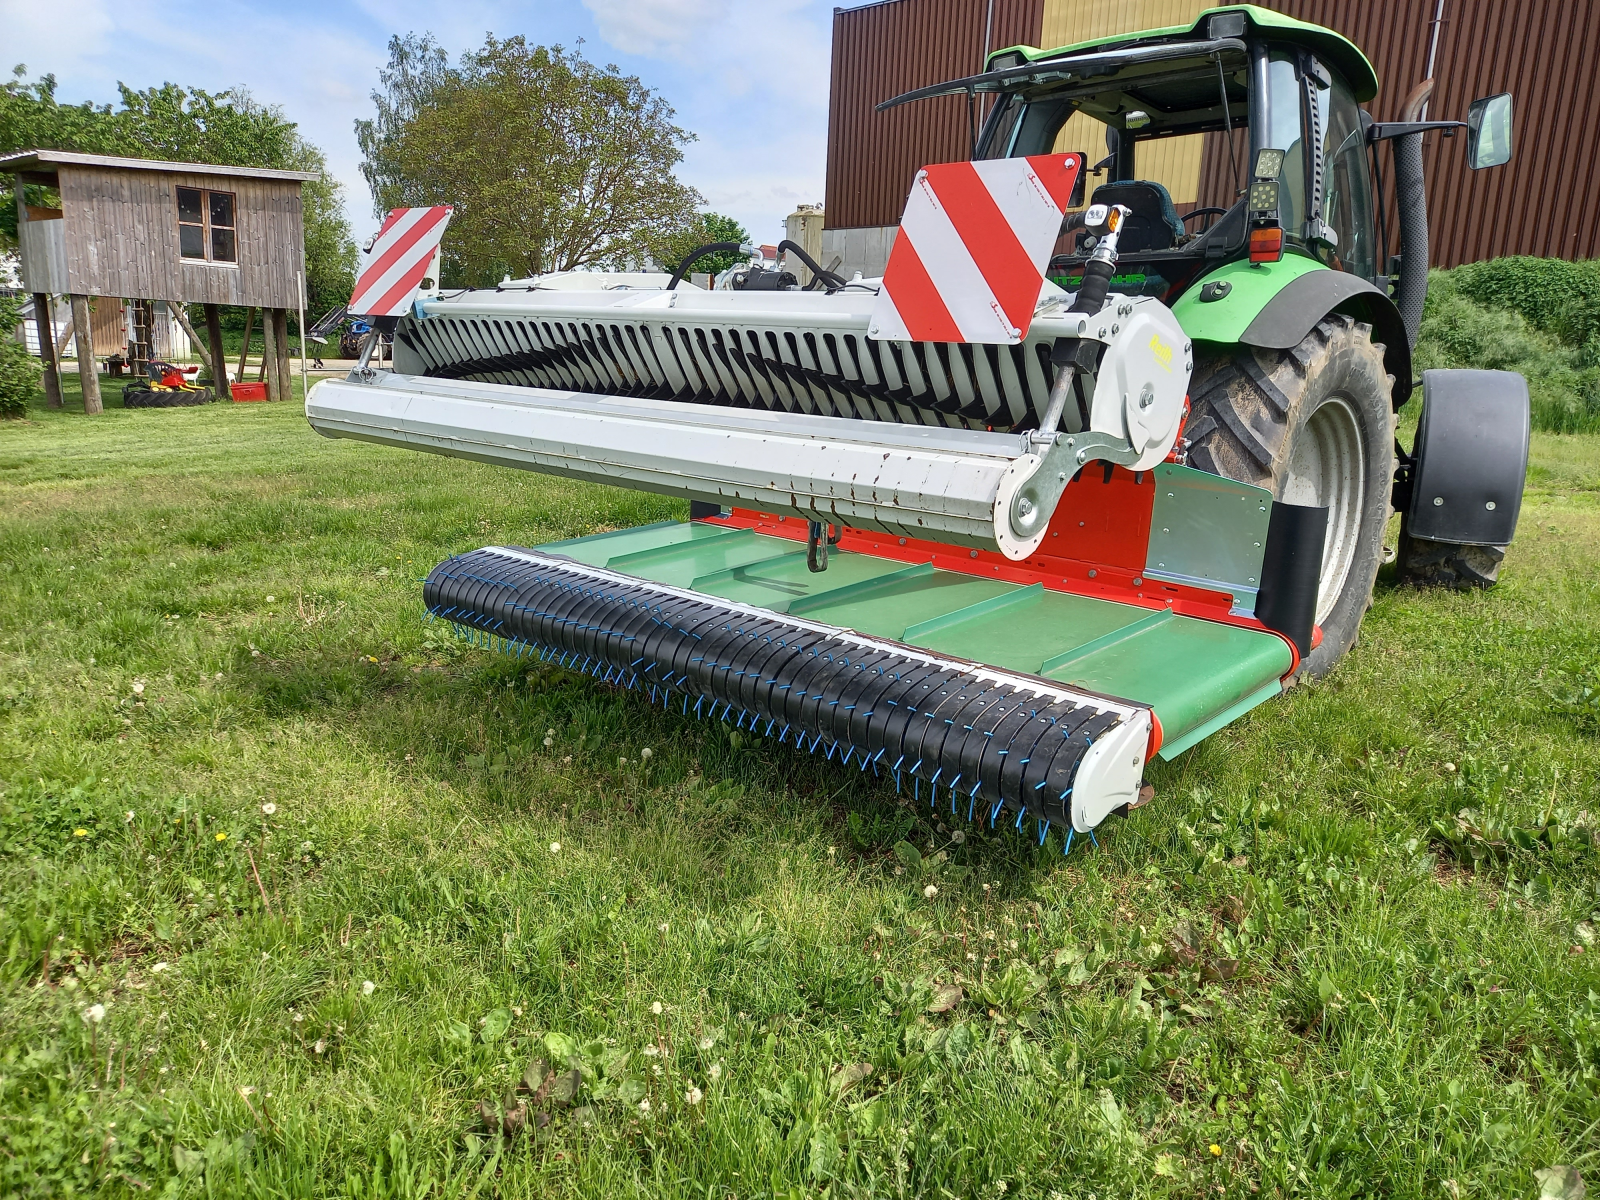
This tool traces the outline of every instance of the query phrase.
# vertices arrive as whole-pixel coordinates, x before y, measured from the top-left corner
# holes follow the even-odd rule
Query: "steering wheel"
[[[1181,216],[1180,221],[1186,222],[1193,218],[1204,216],[1221,216],[1227,213],[1227,209],[1215,207],[1207,207],[1196,209]],[[1209,229],[1214,222],[1209,220],[1204,228]]]

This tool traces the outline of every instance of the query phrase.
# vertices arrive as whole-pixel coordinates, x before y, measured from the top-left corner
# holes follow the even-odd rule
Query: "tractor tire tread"
[[[1343,588],[1327,615],[1321,642],[1301,668],[1314,676],[1327,672],[1352,646],[1371,597],[1382,555],[1382,531],[1388,520],[1393,438],[1392,379],[1383,368],[1382,351],[1371,339],[1371,326],[1346,314],[1332,313],[1320,320],[1295,348],[1274,350],[1241,346],[1196,361],[1187,428],[1188,464],[1193,468],[1269,489],[1279,499],[1287,482],[1293,440],[1306,428],[1311,412],[1330,396],[1339,395],[1358,413],[1365,455],[1359,534]]]
[[[1412,537],[1403,522],[1396,560],[1396,577],[1400,583],[1414,586],[1464,591],[1494,587],[1507,547],[1499,545],[1465,545]]]

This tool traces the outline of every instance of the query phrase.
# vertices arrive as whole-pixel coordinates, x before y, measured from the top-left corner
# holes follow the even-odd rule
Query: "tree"
[[[0,154],[29,149],[54,149],[213,164],[321,172],[321,178],[303,186],[308,304],[316,312],[347,301],[354,281],[355,249],[343,210],[342,185],[328,175],[322,151],[304,139],[278,107],[259,104],[243,88],[215,94],[168,83],[139,92],[119,83],[120,109],[107,104],[60,105],[55,99],[56,79],[48,74],[28,84],[25,67],[18,66],[0,92]],[[16,246],[15,205],[9,193],[0,192],[0,251]],[[9,188],[11,176],[0,176],[0,182]]]
[[[451,67],[431,37],[411,35],[390,40],[390,65],[381,73],[374,120],[356,123],[364,169],[381,212],[394,207],[452,203],[456,210],[444,243],[446,280],[459,284],[491,284],[503,274],[526,276],[593,265],[641,263],[690,220],[701,197],[671,173],[694,136],[673,123],[674,111],[659,95],[612,66],[601,68],[559,47],[529,46],[523,37],[493,38]]]
[[[17,327],[23,302],[22,298],[0,295],[0,419],[19,418],[26,415],[28,402],[34,395],[40,381],[41,367],[30,355],[22,343],[12,338],[11,334]]]
[[[683,230],[663,240],[656,252],[657,261],[665,271],[676,271],[686,257],[702,245],[718,242],[750,243],[750,234],[735,219],[711,212],[696,215]],[[690,268],[691,272],[707,272],[714,276],[734,265],[746,260],[746,256],[733,252],[719,252],[699,258]]]

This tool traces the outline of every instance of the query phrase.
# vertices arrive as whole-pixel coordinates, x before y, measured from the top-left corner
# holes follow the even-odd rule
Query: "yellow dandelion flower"
[[[1209,1151],[1213,1157],[1220,1157],[1222,1154],[1222,1149],[1219,1144],[1214,1143],[1209,1146]]]
[[[215,840],[220,843],[227,840],[228,834],[225,832],[218,832],[215,836]]]
[[[87,836],[87,830],[83,828],[78,828],[74,830],[74,837],[83,837]]]

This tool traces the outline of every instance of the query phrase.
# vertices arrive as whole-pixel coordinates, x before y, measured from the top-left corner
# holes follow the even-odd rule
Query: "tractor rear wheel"
[[[1495,586],[1507,546],[1501,545],[1465,545],[1412,537],[1403,517],[1397,554],[1398,576],[1402,582],[1425,587],[1441,587],[1460,590]]]
[[[1190,443],[1188,462],[1195,468],[1268,489],[1280,501],[1330,509],[1319,588],[1316,619],[1323,636],[1301,666],[1313,676],[1325,674],[1354,645],[1382,560],[1393,473],[1394,418],[1391,402],[1392,378],[1385,370],[1382,346],[1371,341],[1371,327],[1342,314],[1329,314],[1292,350],[1276,351],[1239,347],[1234,353],[1198,359],[1191,384],[1191,412],[1184,432]]]

